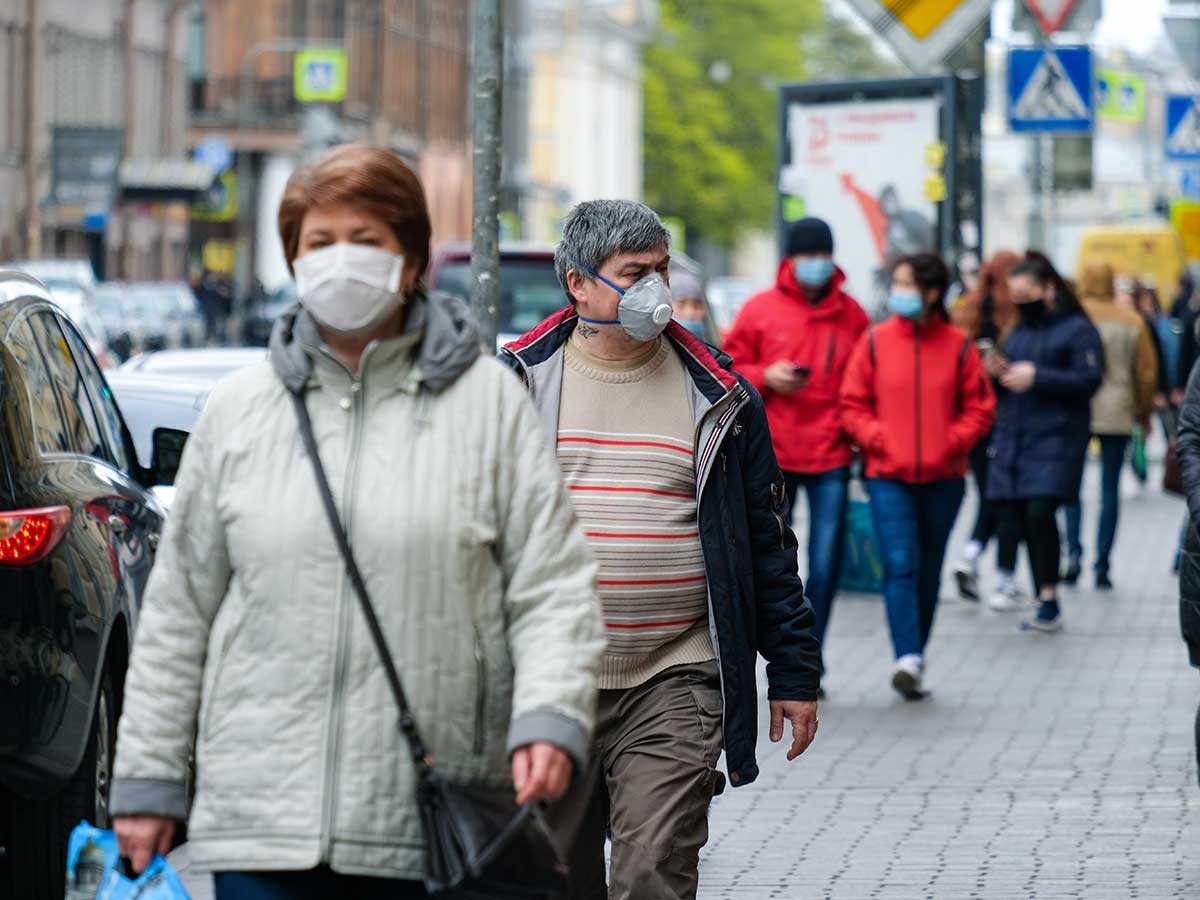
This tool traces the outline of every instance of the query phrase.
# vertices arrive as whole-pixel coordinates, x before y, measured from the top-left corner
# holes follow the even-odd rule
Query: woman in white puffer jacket
[[[177,479],[177,495],[151,578],[135,639],[120,725],[112,804],[122,848],[138,870],[169,844],[176,822],[188,818],[191,859],[217,873],[217,900],[250,896],[422,896],[423,838],[415,802],[415,771],[397,726],[397,714],[306,458],[290,393],[303,395],[338,507],[422,732],[440,770],[455,780],[514,786],[518,801],[558,798],[586,759],[604,634],[594,590],[595,571],[534,409],[517,379],[479,351],[477,334],[464,303],[425,294],[420,284],[429,259],[430,225],[422,189],[413,172],[387,150],[346,145],[290,177],[279,215],[281,242],[297,277],[300,307],[277,322],[267,363],[235,373],[216,387],[188,443]],[[188,817],[184,778],[195,737],[196,797]]]

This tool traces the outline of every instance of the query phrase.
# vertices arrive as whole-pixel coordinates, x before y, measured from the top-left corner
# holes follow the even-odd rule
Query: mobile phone
[[[811,373],[811,368],[808,366],[797,365],[793,364],[793,373],[796,377],[803,378],[808,378]]]
[[[976,341],[977,349],[981,355],[985,355],[995,350],[996,346],[993,340],[986,338],[981,338]]]

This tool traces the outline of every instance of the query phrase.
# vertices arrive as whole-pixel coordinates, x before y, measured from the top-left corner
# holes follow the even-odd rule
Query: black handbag
[[[454,783],[438,772],[423,742],[338,512],[317,448],[303,394],[292,393],[304,446],[312,463],[322,500],[374,643],[381,658],[389,686],[399,710],[399,724],[418,772],[417,803],[426,841],[425,888],[431,895],[466,900],[557,900],[565,895],[568,874],[537,807],[530,803],[518,807],[510,790]]]

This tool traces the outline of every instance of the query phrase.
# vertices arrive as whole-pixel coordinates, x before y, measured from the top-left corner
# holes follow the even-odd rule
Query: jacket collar
[[[739,385],[738,379],[729,368],[733,363],[730,357],[700,341],[682,326],[672,319],[664,333],[682,360],[695,386],[710,403],[715,403]],[[514,357],[528,370],[546,362],[562,350],[578,322],[578,314],[573,306],[568,306],[548,318],[523,336],[504,346],[503,351]]]
[[[924,337],[935,335],[948,325],[940,316],[936,315],[920,326],[913,320],[899,316],[892,316],[892,320],[896,321],[898,329],[905,335],[911,337],[918,333]]]
[[[776,289],[789,298],[797,302],[809,317],[820,319],[836,317],[841,314],[844,306],[844,287],[848,278],[844,272],[836,266],[823,298],[815,304],[810,301],[809,291],[797,281],[790,258],[785,258],[781,262],[777,271]]]

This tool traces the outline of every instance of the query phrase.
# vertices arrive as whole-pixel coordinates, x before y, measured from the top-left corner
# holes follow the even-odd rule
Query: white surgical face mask
[[[340,242],[310,252],[296,259],[293,265],[299,301],[319,324],[342,334],[353,335],[370,330],[396,311],[404,302],[399,290],[405,257],[368,245]]]

